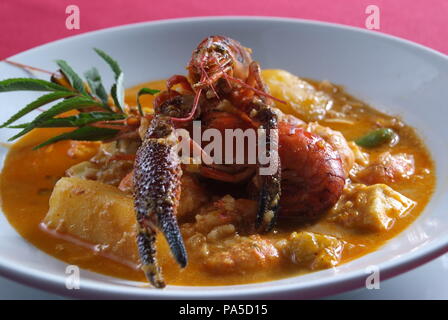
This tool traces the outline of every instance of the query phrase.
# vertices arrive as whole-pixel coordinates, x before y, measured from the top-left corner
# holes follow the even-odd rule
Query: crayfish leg
[[[169,92],[175,85],[179,84],[181,87],[183,89],[190,93],[194,93],[194,91],[190,83],[186,77],[182,75],[172,75],[167,81],[167,88]]]
[[[256,228],[262,231],[267,232],[273,229],[276,223],[278,215],[279,208],[280,194],[278,191],[280,190],[280,177],[273,175],[269,175],[265,176],[261,176],[261,185],[258,202],[258,208],[256,222]]]
[[[272,135],[275,131],[278,132],[278,122],[277,115],[273,112],[271,108],[263,103],[259,103],[259,107],[254,118],[261,123],[259,129],[265,130],[266,138],[266,147],[265,149],[266,155],[271,162],[276,161],[275,171],[269,174],[265,174],[260,171],[264,168],[270,165],[268,164],[259,164],[258,171],[259,187],[258,204],[258,208],[256,220],[256,225],[257,229],[267,232],[271,230],[275,225],[277,219],[279,208],[279,204],[281,192],[281,168],[280,159],[278,153],[278,139],[272,139]]]
[[[256,220],[256,228],[261,231],[267,232],[273,229],[276,223],[279,210],[279,206],[281,191],[281,166],[278,151],[278,117],[271,107],[273,99],[277,100],[269,94],[268,88],[264,83],[261,76],[261,68],[257,62],[252,61],[249,66],[249,73],[246,82],[246,91],[244,94],[250,101],[248,110],[253,109],[249,114],[252,119],[259,123],[258,129],[264,130],[266,138],[264,152],[270,163],[266,164],[259,163],[258,168],[258,175],[257,175],[259,191],[258,198],[258,208]],[[266,167],[269,167],[272,161],[276,161],[276,166],[266,174]],[[274,133],[277,133],[277,139],[272,139]]]
[[[142,266],[141,268],[149,282],[156,288],[165,288],[165,283],[160,268],[157,262],[156,255],[156,232],[152,231],[148,232],[147,228],[141,228],[141,224],[139,224],[139,229],[137,235],[137,246],[138,248]]]
[[[180,180],[182,173],[180,162],[176,149],[177,140],[172,123],[168,118],[160,117],[153,118],[140,147],[137,152],[135,163],[133,180],[134,188],[134,204],[138,225],[138,233],[137,237],[139,254],[141,258],[142,268],[150,282],[156,287],[164,287],[163,277],[156,256],[156,239],[157,231],[161,231],[165,237],[175,259],[181,267],[185,267],[187,263],[187,254],[176,218],[180,195]]]

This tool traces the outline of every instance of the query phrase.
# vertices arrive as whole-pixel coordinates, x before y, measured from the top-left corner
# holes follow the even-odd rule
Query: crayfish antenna
[[[9,64],[25,70],[28,70],[35,71],[52,75],[55,73],[53,72],[35,67],[27,65],[13,61],[6,59],[5,59],[1,61],[3,61]]]
[[[235,82],[248,89],[251,90],[257,94],[268,98],[274,100],[283,104],[287,104],[285,101],[275,97],[261,90],[257,89],[252,86],[249,85],[243,81],[237,78],[227,75],[226,77],[230,80]]]

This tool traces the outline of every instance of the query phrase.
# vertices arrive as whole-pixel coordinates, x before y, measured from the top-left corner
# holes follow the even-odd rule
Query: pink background
[[[279,0],[108,0],[104,1],[82,0],[0,0],[0,59],[4,58],[38,45],[54,40],[93,30],[124,24],[170,18],[217,15],[251,15],[292,17],[333,22],[361,27],[365,27],[365,8],[373,3],[381,9],[381,32],[405,38],[448,54],[448,0]],[[81,30],[66,30],[65,25],[66,16],[65,8],[71,4],[76,4],[80,9]]]

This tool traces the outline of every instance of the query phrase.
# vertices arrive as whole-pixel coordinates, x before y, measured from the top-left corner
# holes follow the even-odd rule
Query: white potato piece
[[[405,216],[409,213],[410,209],[415,206],[415,202],[384,184],[377,184],[369,186],[362,184],[353,184],[346,187],[341,197],[334,207],[329,212],[328,220],[333,221],[343,226],[361,231],[368,231],[377,232],[389,230],[393,225],[396,220]]]
[[[79,240],[91,245],[99,254],[127,264],[137,265],[139,261],[135,239],[136,233],[136,222],[133,205],[133,199],[115,187],[100,182],[75,178],[61,178],[56,184],[50,199],[50,208],[44,220],[45,226],[61,235],[68,235],[73,240]]]
[[[284,113],[293,115],[307,122],[321,120],[333,105],[333,101],[330,96],[323,91],[317,90],[308,82],[284,70],[272,70],[268,69],[262,71],[262,76],[273,96],[286,102],[286,104],[275,101],[276,107],[280,109]]]

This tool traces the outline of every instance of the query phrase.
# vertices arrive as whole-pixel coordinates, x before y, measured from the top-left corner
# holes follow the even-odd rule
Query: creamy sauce
[[[26,239],[39,249],[69,264],[74,264],[89,270],[125,279],[145,281],[144,276],[140,271],[102,256],[90,246],[48,232],[39,226],[48,210],[48,201],[55,183],[64,174],[65,170],[75,164],[90,158],[92,153],[76,158],[70,157],[67,153],[71,142],[65,141],[34,151],[31,147],[62,131],[58,129],[40,129],[33,131],[12,146],[5,161],[1,179],[1,193],[3,210],[11,225]],[[409,180],[389,184],[394,189],[418,203],[407,216],[397,220],[392,229],[386,232],[370,233],[355,232],[327,223],[319,223],[313,226],[303,227],[291,227],[279,226],[279,233],[274,238],[293,230],[310,230],[332,234],[342,235],[343,240],[359,246],[344,252],[342,263],[373,251],[409,226],[420,214],[429,200],[435,185],[434,165],[425,147],[412,128],[405,126],[398,130],[401,139],[399,144],[393,148],[394,152],[404,152],[414,155],[416,172]],[[199,271],[200,261],[191,261],[186,270],[180,270],[170,256],[164,241],[159,241],[159,257],[167,283],[179,285],[224,285],[265,281],[293,276],[305,272],[290,265],[281,265],[271,270],[250,274],[238,274],[215,276]],[[348,140],[355,139],[378,127],[378,123],[392,121],[392,117],[381,113],[357,101],[357,107],[351,111],[351,116],[357,125],[322,120],[321,124],[342,132]],[[128,90],[126,102],[131,105],[135,105],[136,92],[142,87],[165,89],[165,80],[143,84]],[[339,93],[334,96],[335,102],[333,110],[342,110],[345,103],[353,98],[345,94]],[[140,98],[143,106],[151,106],[153,97],[145,95]],[[390,147],[384,146],[368,151],[372,157],[386,150]]]

